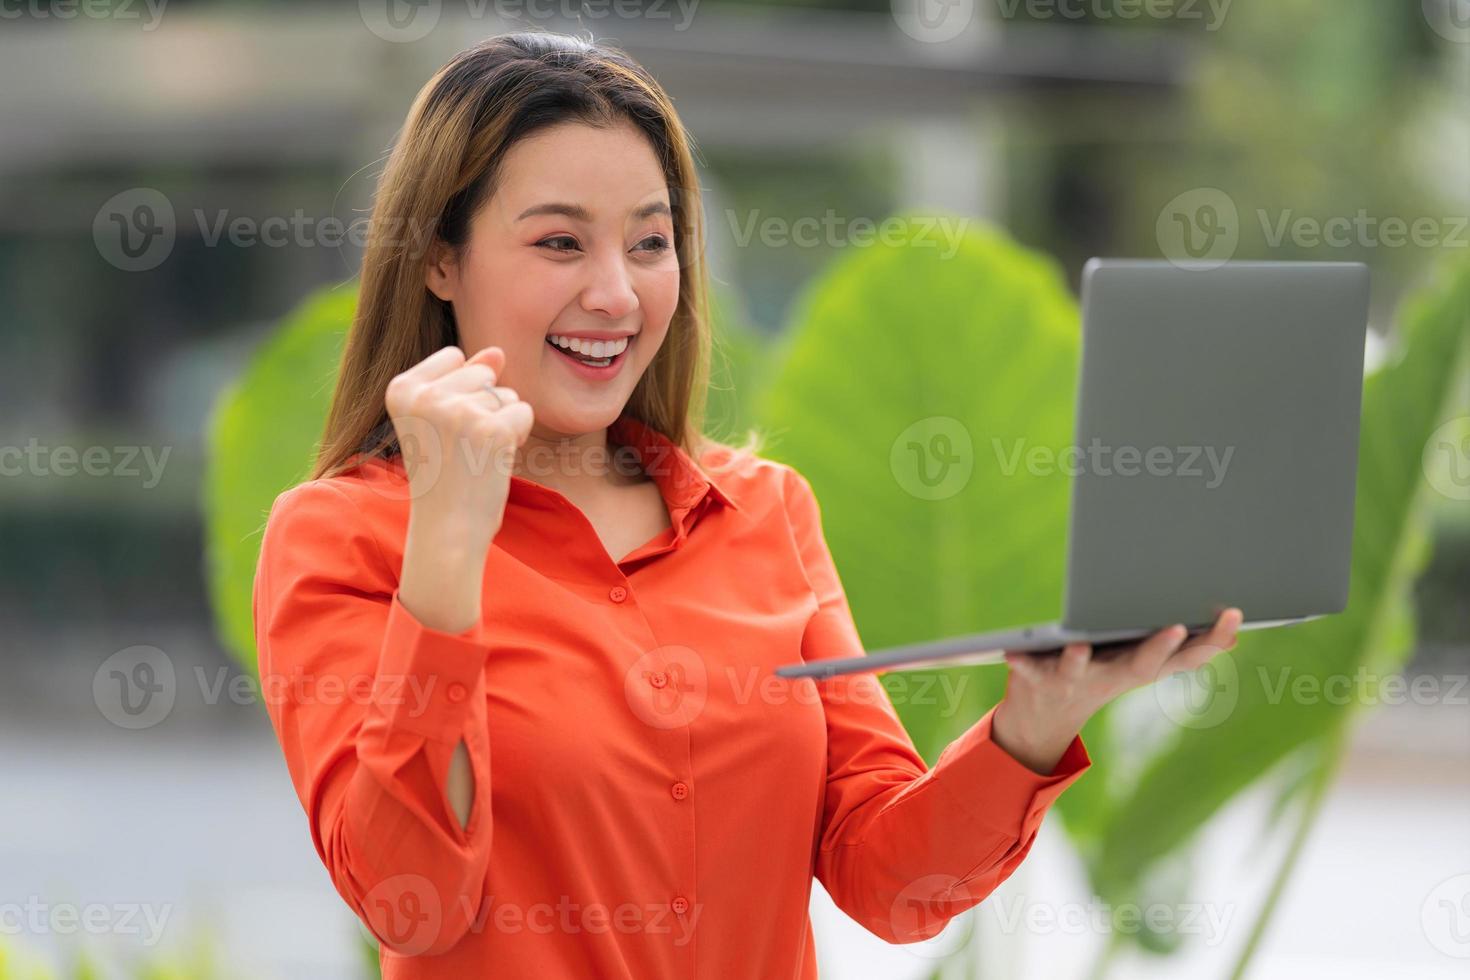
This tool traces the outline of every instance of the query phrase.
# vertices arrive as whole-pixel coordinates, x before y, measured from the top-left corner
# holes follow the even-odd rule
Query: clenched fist
[[[516,450],[527,440],[533,423],[533,409],[510,388],[494,385],[505,364],[505,352],[499,347],[488,347],[467,359],[459,347],[447,346],[392,379],[386,389],[385,406],[393,424],[409,481],[410,517],[399,594],[405,606],[426,626],[454,633],[462,632],[478,622],[484,565],[490,545],[503,520]]]

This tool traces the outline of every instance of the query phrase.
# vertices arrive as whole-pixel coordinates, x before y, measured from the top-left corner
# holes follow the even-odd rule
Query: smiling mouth
[[[627,351],[635,335],[611,341],[588,341],[569,338],[554,334],[546,337],[546,343],[557,352],[590,367],[599,368],[609,366]]]

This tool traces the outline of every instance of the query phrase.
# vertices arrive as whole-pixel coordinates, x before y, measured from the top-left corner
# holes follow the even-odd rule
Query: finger
[[[1181,624],[1176,624],[1168,628],[1155,632],[1138,645],[1133,654],[1131,667],[1140,675],[1147,677],[1155,677],[1169,658],[1178,650],[1187,635],[1187,629]]]
[[[1228,634],[1222,638],[1224,649],[1233,648],[1238,639],[1238,631],[1243,622],[1243,610],[1237,607],[1228,607],[1221,618],[1225,623]]]
[[[451,345],[441,348],[400,374],[406,380],[416,385],[429,382],[463,365],[465,361],[464,353],[459,347]]]
[[[522,401],[509,402],[502,408],[491,407],[489,415],[493,417],[493,424],[480,432],[480,436],[472,450],[475,454],[490,451],[494,469],[500,474],[507,477],[515,475],[517,458],[520,450],[528,438],[533,425],[534,414],[530,403]]]
[[[1058,669],[1060,674],[1070,679],[1079,679],[1085,671],[1092,658],[1092,645],[1087,643],[1070,643],[1063,648]]]
[[[1196,670],[1213,660],[1217,656],[1224,652],[1224,648],[1211,644],[1206,644],[1179,650],[1167,660],[1160,673],[1166,675],[1184,671],[1191,671]]]
[[[1040,668],[1033,660],[1031,655],[1022,651],[1006,651],[1004,655],[1005,662],[1011,670],[1029,682],[1040,680]]]
[[[450,393],[472,393],[488,384],[493,385],[497,382],[497,374],[493,368],[482,362],[472,362],[464,365],[438,378],[434,383],[440,390]]]
[[[514,443],[518,447],[524,444],[528,437],[534,421],[534,413],[530,403],[522,401],[507,404],[499,413],[499,417],[503,417],[510,427]]]
[[[470,400],[475,404],[489,409],[492,413],[521,400],[515,389],[503,386],[477,386],[459,393],[456,397]],[[494,395],[490,395],[493,389]]]
[[[1207,647],[1214,650],[1227,649],[1234,646],[1238,627],[1244,616],[1237,607],[1230,607],[1221,613],[1216,622],[1208,633],[1190,639],[1180,650],[1188,650]]]
[[[492,386],[492,388],[481,388],[471,394],[483,394],[488,397],[492,389],[495,396],[499,400],[500,405],[507,405],[521,400],[518,393],[515,389],[504,386]]]

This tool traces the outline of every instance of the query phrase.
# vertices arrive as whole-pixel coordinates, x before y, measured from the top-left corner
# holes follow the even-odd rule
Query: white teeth
[[[610,341],[590,341],[559,335],[552,335],[548,338],[554,345],[596,358],[613,357],[623,352],[629,344],[629,338],[625,337]]]

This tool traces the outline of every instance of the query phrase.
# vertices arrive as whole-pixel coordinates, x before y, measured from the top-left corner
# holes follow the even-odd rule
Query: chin
[[[600,405],[565,405],[537,416],[537,423],[546,429],[567,436],[575,437],[605,428],[617,419],[625,403],[622,398],[615,403],[610,402]]]

